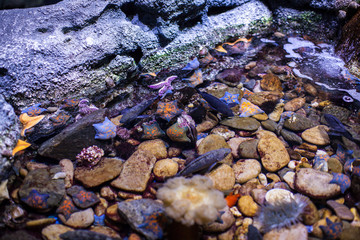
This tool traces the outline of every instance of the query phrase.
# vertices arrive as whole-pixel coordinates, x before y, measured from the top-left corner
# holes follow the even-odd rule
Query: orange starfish
[[[20,115],[19,119],[22,124],[23,124],[23,128],[21,132],[21,136],[25,136],[25,131],[30,128],[34,126],[42,120],[45,116],[46,115],[40,115],[32,117],[31,117],[26,113],[24,113]]]

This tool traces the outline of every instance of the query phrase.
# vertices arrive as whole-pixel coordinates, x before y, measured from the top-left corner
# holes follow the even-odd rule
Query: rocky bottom
[[[244,38],[234,38],[211,49],[204,48],[182,69],[139,74],[130,86],[115,86],[106,97],[82,98],[68,98],[58,102],[39,103],[17,112],[23,127],[22,136],[13,152],[15,161],[12,175],[0,185],[1,200],[0,239],[209,239],[357,239],[360,232],[360,199],[359,96],[356,91],[360,81],[347,71],[342,61],[333,54],[331,45],[301,36],[286,36],[278,32],[267,36],[248,36]]]

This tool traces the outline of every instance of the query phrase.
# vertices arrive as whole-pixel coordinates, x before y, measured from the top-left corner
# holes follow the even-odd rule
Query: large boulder
[[[11,165],[10,158],[12,150],[15,146],[17,140],[20,136],[20,125],[16,115],[15,115],[13,107],[5,101],[4,96],[0,95],[0,141],[0,182],[7,178],[7,174],[9,169]]]
[[[56,101],[64,97],[93,95],[106,90],[110,82],[119,83],[135,70],[140,59],[145,71],[155,71],[162,68],[183,64],[198,51],[197,45],[205,45],[214,47],[214,43],[226,40],[230,36],[246,34],[257,22],[268,23],[271,18],[271,13],[261,1],[249,0],[206,1],[202,0],[161,1],[149,0],[136,1],[128,0],[64,0],[56,4],[35,8],[3,10],[0,13],[0,47],[0,93],[18,109],[33,103],[47,100]]]

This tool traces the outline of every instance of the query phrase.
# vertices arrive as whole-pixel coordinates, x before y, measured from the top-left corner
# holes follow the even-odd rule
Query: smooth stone
[[[224,138],[226,141],[233,137],[235,137],[235,132],[230,130],[227,128],[223,126],[219,126],[221,127],[217,127],[211,130],[210,134],[216,134]]]
[[[276,75],[272,73],[267,73],[267,74],[263,76],[262,80],[260,81],[260,85],[263,90],[268,91],[281,91],[283,90],[281,85],[282,85],[279,77]]]
[[[88,208],[88,209],[72,213],[68,219],[66,220],[64,216],[65,215],[60,214],[58,215],[60,219],[65,225],[75,228],[86,228],[90,226],[94,221],[94,212],[92,208]]]
[[[94,232],[106,235],[107,236],[112,238],[116,238],[121,239],[121,237],[116,231],[109,227],[103,226],[91,226],[89,230],[93,232]]]
[[[148,239],[160,239],[159,235],[162,234],[162,227],[157,224],[160,220],[158,217],[156,223],[148,222],[148,218],[154,214],[158,214],[163,215],[165,210],[163,205],[157,201],[150,199],[138,199],[140,200],[124,201],[117,204],[119,213],[134,230],[141,233]],[[153,224],[149,228],[145,227],[139,227],[143,224]],[[158,226],[154,226],[155,223]]]
[[[274,229],[264,234],[263,239],[264,240],[276,240],[280,239],[293,240],[307,240],[308,238],[308,232],[306,226],[300,223],[299,223],[295,225],[292,225],[288,228]]]
[[[90,188],[98,186],[117,177],[120,173],[122,168],[123,160],[116,158],[103,158],[98,164],[91,168],[83,167],[77,167],[75,170],[75,179],[83,184],[85,187]]]
[[[106,219],[108,219],[112,221],[112,222],[119,223],[123,223],[123,220],[118,211],[118,207],[117,203],[116,203],[112,205],[107,208],[105,213],[106,215]]]
[[[275,121],[268,119],[268,120],[261,122],[261,126],[265,129],[273,132],[276,130],[277,124]]]
[[[269,120],[271,120],[275,122],[278,122],[279,121],[284,110],[284,103],[281,102],[281,103],[276,104],[275,108],[269,115]]]
[[[275,106],[280,99],[282,98],[284,94],[282,92],[272,91],[263,91],[261,92],[256,92],[248,97],[248,100],[252,103],[258,106],[263,110],[266,112],[268,112],[268,110],[273,111]],[[265,105],[269,106],[267,107],[263,106]]]
[[[8,199],[10,199],[9,193],[7,187],[8,179],[4,180],[3,180],[0,185],[0,205],[2,201]]]
[[[339,218],[344,220],[351,221],[354,219],[354,215],[353,214],[348,207],[343,204],[341,204],[333,200],[329,200],[326,202],[329,207],[334,211]]]
[[[223,125],[227,126],[240,130],[250,131],[254,131],[258,129],[260,127],[260,123],[256,119],[249,117],[245,117],[241,118],[237,116],[234,117],[225,119],[220,122]]]
[[[230,148],[230,147],[223,137],[220,136],[215,134],[210,134],[203,139],[198,146],[197,149],[198,154],[201,155],[206,153],[210,151],[222,148]],[[224,163],[231,164],[233,160],[232,154],[230,153],[229,155],[224,158],[225,159],[221,161]]]
[[[285,111],[290,111],[294,112],[298,110],[303,107],[306,101],[305,98],[295,98],[291,100],[286,103],[285,103],[284,107]]]
[[[241,143],[238,148],[238,155],[240,158],[251,159],[260,159],[260,157],[257,151],[257,147],[259,140],[257,139],[252,139]]]
[[[264,137],[277,137],[277,135],[273,132],[265,130],[259,130],[256,132],[256,136],[259,140],[260,139]]]
[[[42,232],[42,237],[46,240],[61,240],[60,235],[63,233],[70,231],[74,231],[74,229],[64,225],[60,224],[52,224],[42,229],[41,234]]]
[[[218,124],[219,120],[216,116],[211,113],[208,112],[205,117],[205,120],[204,120],[199,124],[196,126],[196,129],[198,133],[205,132],[212,129]]]
[[[274,172],[279,170],[285,166],[287,165],[290,160],[290,157],[283,144],[278,138],[274,137],[262,137],[259,142],[258,145],[258,151],[261,158],[261,162],[264,168],[270,172]]]
[[[331,174],[310,168],[301,168],[296,172],[295,177],[295,181],[294,185],[296,190],[301,193],[311,198],[318,199],[328,199],[340,194],[340,186],[336,184],[331,184],[329,183],[333,178],[332,174]]]
[[[148,181],[150,178],[153,167],[156,161],[156,157],[150,152],[145,150],[138,149],[137,151],[133,153],[130,157],[123,165],[120,175],[116,179],[111,182],[111,186],[127,191],[143,192],[146,188]],[[165,150],[166,153],[166,147]]]
[[[298,114],[295,113],[293,116],[285,120],[284,124],[284,128],[286,128],[292,131],[296,131],[295,132],[299,131],[303,131],[310,128],[314,126],[310,119],[307,118],[302,115]]]
[[[76,155],[80,153],[82,149],[91,146],[95,145],[101,148],[106,146],[107,141],[101,140],[96,140],[95,137],[96,131],[92,124],[103,122],[105,118],[105,109],[101,109],[87,115],[82,118],[78,121],[65,128],[65,129],[58,134],[42,143],[38,150],[38,152],[41,156],[53,158],[60,160],[65,159],[76,160]]]
[[[343,164],[336,158],[329,158],[327,162],[328,162],[328,166],[329,172],[340,173],[344,172],[343,171]]]
[[[228,229],[234,224],[235,220],[235,218],[231,212],[228,206],[224,207],[226,208],[220,210],[220,211],[224,211],[220,218],[222,222],[223,223],[218,222],[214,222],[203,226],[205,232],[223,232]]]
[[[71,231],[61,234],[60,237],[63,240],[85,240],[89,239],[94,240],[121,240],[122,238],[115,237],[111,237],[102,233],[94,232],[96,231],[84,230],[74,230],[76,231]]]
[[[148,151],[155,156],[157,160],[166,158],[167,156],[167,151],[166,146],[164,141],[160,139],[156,139],[154,140],[150,140],[142,142],[138,147],[138,150],[144,150]]]
[[[294,189],[295,173],[292,171],[287,172],[283,177],[283,180],[288,184],[291,189]]]
[[[85,190],[82,186],[76,185],[75,185],[70,188],[67,189],[67,194],[71,196],[73,201],[76,206],[83,209],[91,207],[100,202],[100,200],[97,195],[93,192]]]
[[[318,91],[317,90],[312,84],[306,83],[305,85],[304,83],[304,87],[303,85],[305,91],[310,95],[314,97],[316,97],[318,95]]]
[[[247,195],[243,196],[241,196],[238,201],[237,206],[240,212],[244,215],[250,217],[254,217],[258,211],[259,210],[259,206],[256,203],[251,196]]]
[[[302,144],[303,142],[302,138],[295,133],[287,130],[286,129],[282,129],[281,132],[280,131],[282,137],[288,142],[294,143],[298,145]]]
[[[236,158],[236,159],[240,157],[238,153],[238,148],[239,146],[242,142],[250,140],[252,138],[238,137],[234,137],[227,141],[227,143],[228,143],[230,147],[232,152],[231,152],[234,158]]]
[[[256,114],[250,117],[257,119],[255,120],[264,121],[268,119],[268,115],[265,113],[259,113],[261,114]]]
[[[18,195],[22,202],[24,202],[28,205],[32,203],[34,205],[34,201],[38,203],[34,198],[30,199],[29,193],[36,190],[39,194],[48,195],[48,198],[45,200],[44,205],[36,207],[35,208],[41,211],[48,211],[55,207],[59,205],[65,193],[64,179],[53,179],[55,174],[62,171],[62,167],[58,166],[47,167],[49,168],[36,169],[28,173],[20,187]]]
[[[256,189],[252,189],[250,193],[251,196],[257,204],[262,205],[265,203],[265,198],[267,191],[266,189],[262,188],[254,188]]]
[[[64,180],[65,184],[65,188],[68,188],[72,186],[74,177],[74,166],[72,161],[68,159],[62,159],[59,163],[59,164],[62,168],[62,171],[65,172],[66,176]]]
[[[233,166],[233,170],[235,175],[236,182],[240,183],[244,183],[253,178],[257,177],[261,171],[261,165],[258,160],[252,159],[246,159],[244,160],[240,160],[236,162]]]
[[[308,225],[312,225],[316,223],[319,219],[320,218],[319,213],[319,212],[316,206],[307,196],[301,195],[304,200],[306,200],[308,204],[307,205],[303,211],[302,215],[301,213],[302,222],[303,224]]]
[[[327,133],[326,129],[328,129],[328,127],[323,125],[321,125],[305,130],[301,135],[301,137],[306,141],[312,144],[319,145],[326,145],[330,144],[330,139]]]
[[[270,190],[266,193],[265,198],[266,202],[273,205],[280,202],[287,202],[291,201],[292,198],[294,198],[294,196],[292,192],[285,189],[275,188]]]
[[[167,158],[168,159],[163,159],[156,162],[153,169],[153,172],[155,176],[161,178],[165,178],[173,176],[178,172],[179,167],[178,163],[171,159]]]
[[[223,191],[231,190],[233,187],[235,183],[235,176],[234,171],[230,166],[226,164],[223,164],[217,168],[213,170],[208,174],[205,176],[207,176],[212,180],[214,184],[214,188]]]
[[[29,228],[42,228],[48,225],[53,224],[57,221],[56,220],[55,218],[50,218],[51,217],[47,218],[43,218],[34,220],[27,221],[26,223],[26,227]]]
[[[346,122],[349,117],[350,116],[352,112],[346,108],[344,107],[339,106],[331,104],[331,105],[324,107],[322,111],[322,114],[330,114],[334,116],[340,120],[342,122]]]

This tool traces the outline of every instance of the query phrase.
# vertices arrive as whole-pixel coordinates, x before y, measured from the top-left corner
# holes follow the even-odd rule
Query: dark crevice
[[[208,11],[207,15],[210,16],[216,15],[226,12],[235,8],[237,7],[235,6],[229,6],[227,7],[210,7],[208,10]]]
[[[198,24],[198,23],[202,23],[202,16],[200,15],[196,17],[187,21],[181,22],[180,20],[179,23],[179,29],[182,30],[186,29],[187,28],[191,28]]]
[[[116,10],[120,8],[117,5],[113,4],[108,4],[100,14],[89,19],[85,20],[85,23],[80,25],[75,25],[70,27],[66,27],[62,28],[62,32],[65,34],[66,34],[73,31],[78,31],[86,27],[95,23],[103,14],[109,10]]]
[[[137,9],[134,2],[129,2],[124,4],[123,4],[120,8],[130,20],[137,14]]]
[[[51,0],[35,1],[25,0],[21,1],[7,0],[0,0],[0,10],[5,9],[24,8],[28,8],[37,7],[55,4],[62,1],[63,0]]]
[[[6,68],[0,67],[0,77],[3,77],[7,75],[8,74],[8,70]]]
[[[92,69],[97,69],[101,67],[110,63],[116,56],[116,54],[111,54],[104,56],[102,59],[98,60],[93,60],[88,63],[89,68]]]
[[[143,56],[143,53],[141,48],[139,46],[137,49],[133,51],[128,53],[128,56],[132,57],[137,65],[138,64],[139,64],[140,61]]]

